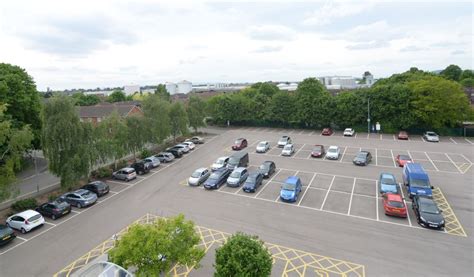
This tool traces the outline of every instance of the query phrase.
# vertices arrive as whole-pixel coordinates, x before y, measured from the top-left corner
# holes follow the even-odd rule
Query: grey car
[[[173,161],[175,158],[173,154],[168,152],[161,152],[158,154],[154,156],[159,159],[161,163],[167,163]]]
[[[234,169],[227,179],[227,186],[232,187],[237,187],[241,185],[241,184],[245,182],[248,176],[248,171],[246,168],[242,167],[238,167]]]
[[[134,168],[126,167],[127,168],[123,168],[113,173],[112,176],[115,179],[127,181],[127,182],[136,178],[137,176],[136,172]]]
[[[208,177],[209,177],[211,172],[209,169],[205,168],[200,168],[196,170],[195,170],[188,180],[188,184],[191,186],[198,186],[206,181]]]
[[[80,189],[73,192],[69,192],[59,197],[59,201],[64,202],[66,202],[73,206],[75,206],[78,208],[86,207],[91,205],[95,203],[97,199],[98,198],[96,194],[88,190],[82,189]]]

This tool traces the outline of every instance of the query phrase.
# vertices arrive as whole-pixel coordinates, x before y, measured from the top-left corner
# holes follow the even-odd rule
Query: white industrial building
[[[177,85],[175,83],[167,82],[165,84],[166,91],[171,95],[177,94],[176,93],[177,89]]]
[[[297,83],[281,83],[276,86],[281,90],[294,91],[297,89],[298,85]]]
[[[186,94],[192,91],[192,83],[188,81],[184,80],[182,81],[177,83],[177,93],[184,94]]]
[[[350,76],[326,76],[324,77],[320,77],[318,78],[321,83],[326,86],[327,89],[353,89],[357,87],[358,86],[355,78]]]
[[[136,92],[140,92],[140,86],[138,85],[126,85],[128,86],[124,86],[124,90],[123,90],[125,95],[132,95]]]

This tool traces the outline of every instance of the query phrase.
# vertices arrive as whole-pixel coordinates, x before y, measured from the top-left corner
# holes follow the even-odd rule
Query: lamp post
[[[369,135],[370,133],[370,120],[371,122],[370,115],[370,98],[368,98],[367,114],[368,131]]]

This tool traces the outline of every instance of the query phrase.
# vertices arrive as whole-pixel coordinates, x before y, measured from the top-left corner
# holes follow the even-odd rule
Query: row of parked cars
[[[426,141],[431,142],[439,142],[439,135],[432,131],[425,131],[422,136]],[[405,131],[400,131],[396,137],[400,140],[408,140],[409,136],[407,132]],[[349,136],[351,137],[355,135],[355,130],[352,128],[346,128],[343,132],[343,136]],[[330,136],[334,133],[332,129],[333,128],[324,128],[321,134],[324,136]]]

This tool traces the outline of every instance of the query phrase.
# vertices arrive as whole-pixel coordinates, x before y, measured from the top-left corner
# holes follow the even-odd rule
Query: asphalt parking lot
[[[222,131],[182,159],[160,167],[132,182],[108,181],[111,193],[89,209],[74,210],[72,214],[54,221],[47,220],[48,224],[17,239],[5,247],[0,248],[0,276],[50,276],[99,244],[144,214],[149,213],[166,216],[182,213],[200,225],[230,233],[242,231],[258,235],[267,242],[345,260],[364,265],[366,275],[404,275],[408,276],[433,275],[471,276],[472,270],[473,251],[472,162],[474,158],[471,143],[458,138],[444,139],[439,143],[428,143],[421,140],[399,141],[382,134],[377,136],[359,134],[351,139],[337,135],[322,137],[315,131],[260,128],[241,128]],[[377,179],[381,172],[392,172],[401,182],[401,169],[393,164],[393,155],[407,153],[428,170],[432,183],[436,188],[437,201],[455,224],[444,231],[427,230],[418,226],[408,203],[410,215],[406,220],[385,216],[377,190]],[[236,137],[245,137],[249,140],[250,171],[266,160],[274,160],[278,171],[254,194],[246,194],[239,188],[222,187],[215,191],[207,191],[199,187],[188,187],[184,182],[196,168],[210,165],[218,157],[231,154],[230,146]],[[298,175],[303,181],[303,190],[296,203],[281,203],[278,196],[281,184],[289,175]],[[345,154],[339,161],[309,158],[309,153],[313,144],[338,145]],[[298,151],[291,157],[280,157],[281,150],[273,146],[282,134],[291,135]],[[369,149],[375,157],[368,167],[355,167],[351,162],[353,155],[361,149]],[[270,141],[272,148],[267,154],[254,154],[256,144],[262,140]],[[28,259],[28,268],[23,267],[23,259]],[[53,259],[43,253],[55,253]]]

